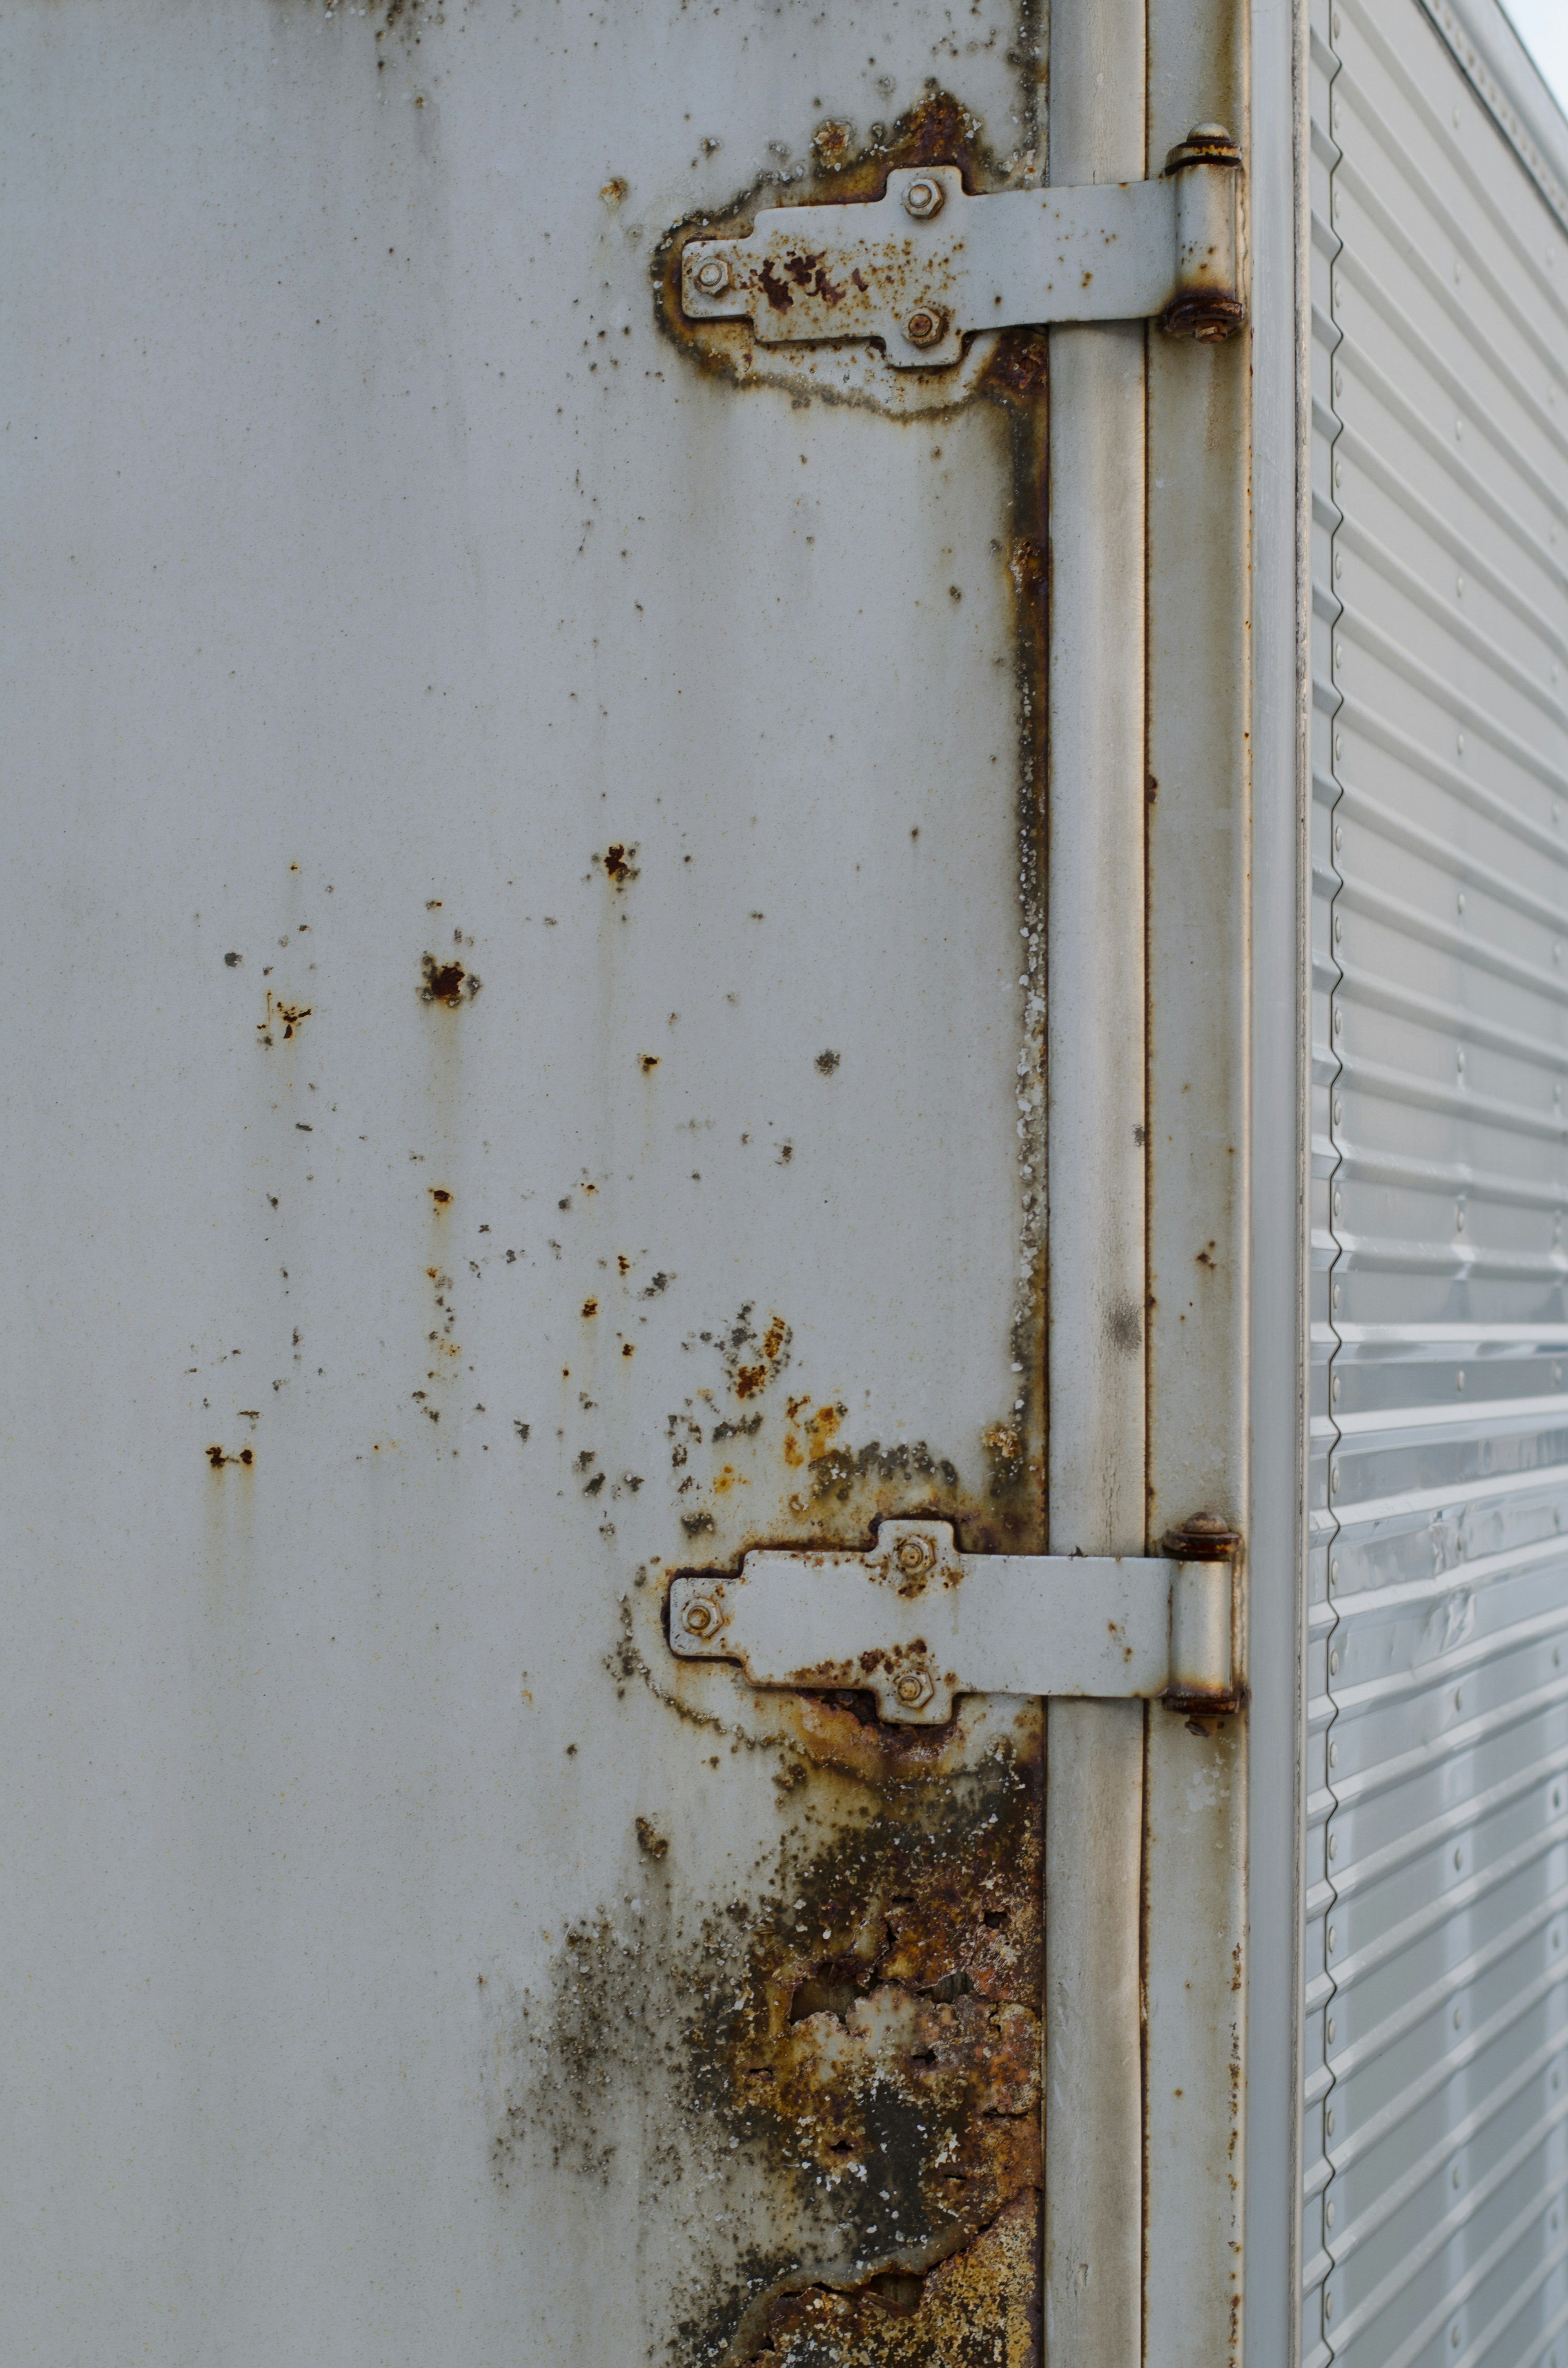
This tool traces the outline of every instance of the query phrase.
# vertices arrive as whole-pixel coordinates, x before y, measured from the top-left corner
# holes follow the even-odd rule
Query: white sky
[[[1525,45],[1528,48],[1563,111],[1568,114],[1568,0],[1504,0],[1507,13]]]

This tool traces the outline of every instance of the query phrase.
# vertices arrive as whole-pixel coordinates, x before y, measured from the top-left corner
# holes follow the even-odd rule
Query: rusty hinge
[[[876,1695],[879,1715],[891,1723],[943,1725],[959,1693],[1163,1698],[1177,1708],[1233,1707],[1233,1569],[1241,1541],[1218,1516],[1201,1515],[1165,1541],[1167,1554],[1158,1558],[966,1554],[957,1550],[950,1522],[884,1519],[869,1552],[754,1550],[736,1575],[678,1573],[668,1597],[670,1645],[682,1657],[734,1660],[757,1687],[864,1690]]]
[[[1211,341],[1243,325],[1237,215],[1240,152],[1223,126],[1203,123],[1171,153],[1163,176],[1151,181],[969,194],[956,165],[892,170],[878,201],[761,209],[747,237],[689,240],[682,253],[682,305],[690,318],[749,318],[762,345],[855,338],[880,340],[892,365],[911,369],[951,365],[962,358],[964,333],[1018,325],[1156,317],[1169,332]]]

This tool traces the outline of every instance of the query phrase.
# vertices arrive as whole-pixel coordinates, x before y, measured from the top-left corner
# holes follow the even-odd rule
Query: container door
[[[1035,2363],[1044,2294],[1077,2313],[1052,2358],[1129,2367],[1141,2347],[1145,2062],[1152,2268],[1180,2304],[1156,2357],[1212,2360],[1237,2275],[1225,2135],[1239,2107],[1236,1728],[1126,1705],[1061,1730],[1052,2157],[1111,2184],[1102,2232],[1119,2267],[1048,2223],[1042,2147],[1046,1705],[970,1695],[945,1728],[885,1725],[858,1691],[762,1691],[730,1665],[681,1664],[664,1627],[676,1572],[727,1569],[752,1545],[865,1547],[881,1518],[949,1520],[969,1552],[1096,1548],[1051,1522],[1048,1366],[1060,1452],[1080,1369],[1157,1412],[1122,1440],[1119,1551],[1137,1553],[1197,1507],[1244,1513],[1239,1400],[1228,1399],[1244,1226],[1225,1081],[1237,996],[1145,1045],[1143,848],[1172,920],[1150,956],[1193,985],[1241,973],[1177,891],[1195,828],[1238,877],[1245,788],[1238,684],[1244,367],[1121,335],[1127,414],[1197,472],[1119,543],[1122,609],[1173,686],[1165,751],[1144,744],[1142,639],[1124,757],[1132,1033],[1112,1047],[1136,1103],[1114,1115],[1132,1196],[1059,1189],[1085,1223],[1116,1215],[1133,1280],[1100,1287],[1047,1354],[1048,386],[1051,352],[1035,332],[983,336],[945,377],[824,348],[791,371],[681,319],[670,276],[682,231],[771,196],[851,197],[903,162],[941,159],[977,190],[1047,172],[1041,35],[1001,1],[721,15],[643,0],[608,15],[489,0],[27,0],[6,30],[11,621],[12,1596],[6,1827],[9,2267],[0,2320],[17,2362]],[[1123,178],[1207,114],[1238,119],[1239,68],[1157,6],[1148,37],[1162,76]],[[1180,548],[1222,495],[1218,636]],[[1105,2111],[1075,2104],[1088,2065],[1115,2072]],[[1220,1081],[1196,1145],[1181,1098]]]

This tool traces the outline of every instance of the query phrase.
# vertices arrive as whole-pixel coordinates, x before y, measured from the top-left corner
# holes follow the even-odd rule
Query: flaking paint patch
[[[694,1897],[683,1884],[677,1842],[653,1861],[628,1842],[629,1889],[559,1941],[543,1990],[502,1999],[491,2036],[492,2163],[496,2184],[530,2214],[547,2192],[555,2206],[623,2214],[637,2229],[640,2356],[692,2368],[851,2368],[851,2363],[1033,2366],[1037,2359],[1041,1725],[1037,1704],[979,1704],[917,1745],[840,1699],[778,1697],[779,1806],[777,1847],[736,1873],[729,1898]]]

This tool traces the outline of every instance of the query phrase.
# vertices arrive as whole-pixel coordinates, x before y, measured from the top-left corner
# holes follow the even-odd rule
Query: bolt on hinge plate
[[[956,1549],[950,1522],[884,1519],[869,1552],[754,1550],[736,1575],[677,1573],[669,1598],[669,1642],[680,1657],[738,1660],[754,1686],[870,1691],[881,1718],[893,1724],[944,1725],[960,1692],[1164,1699],[1182,1707],[1233,1707],[1232,1656],[1232,1559],[1240,1542],[1210,1516],[1208,1530],[1167,1541],[1179,1554],[1158,1558],[965,1554]]]
[[[1222,126],[1200,125],[1171,154],[1164,177],[1150,181],[969,194],[959,167],[945,164],[889,172],[884,196],[875,201],[760,209],[748,237],[688,240],[681,257],[683,309],[690,319],[748,318],[760,345],[876,338],[895,368],[929,369],[960,361],[965,334],[1017,325],[1156,317],[1172,333],[1210,340],[1230,335],[1245,318],[1238,286],[1237,188],[1241,154]]]

